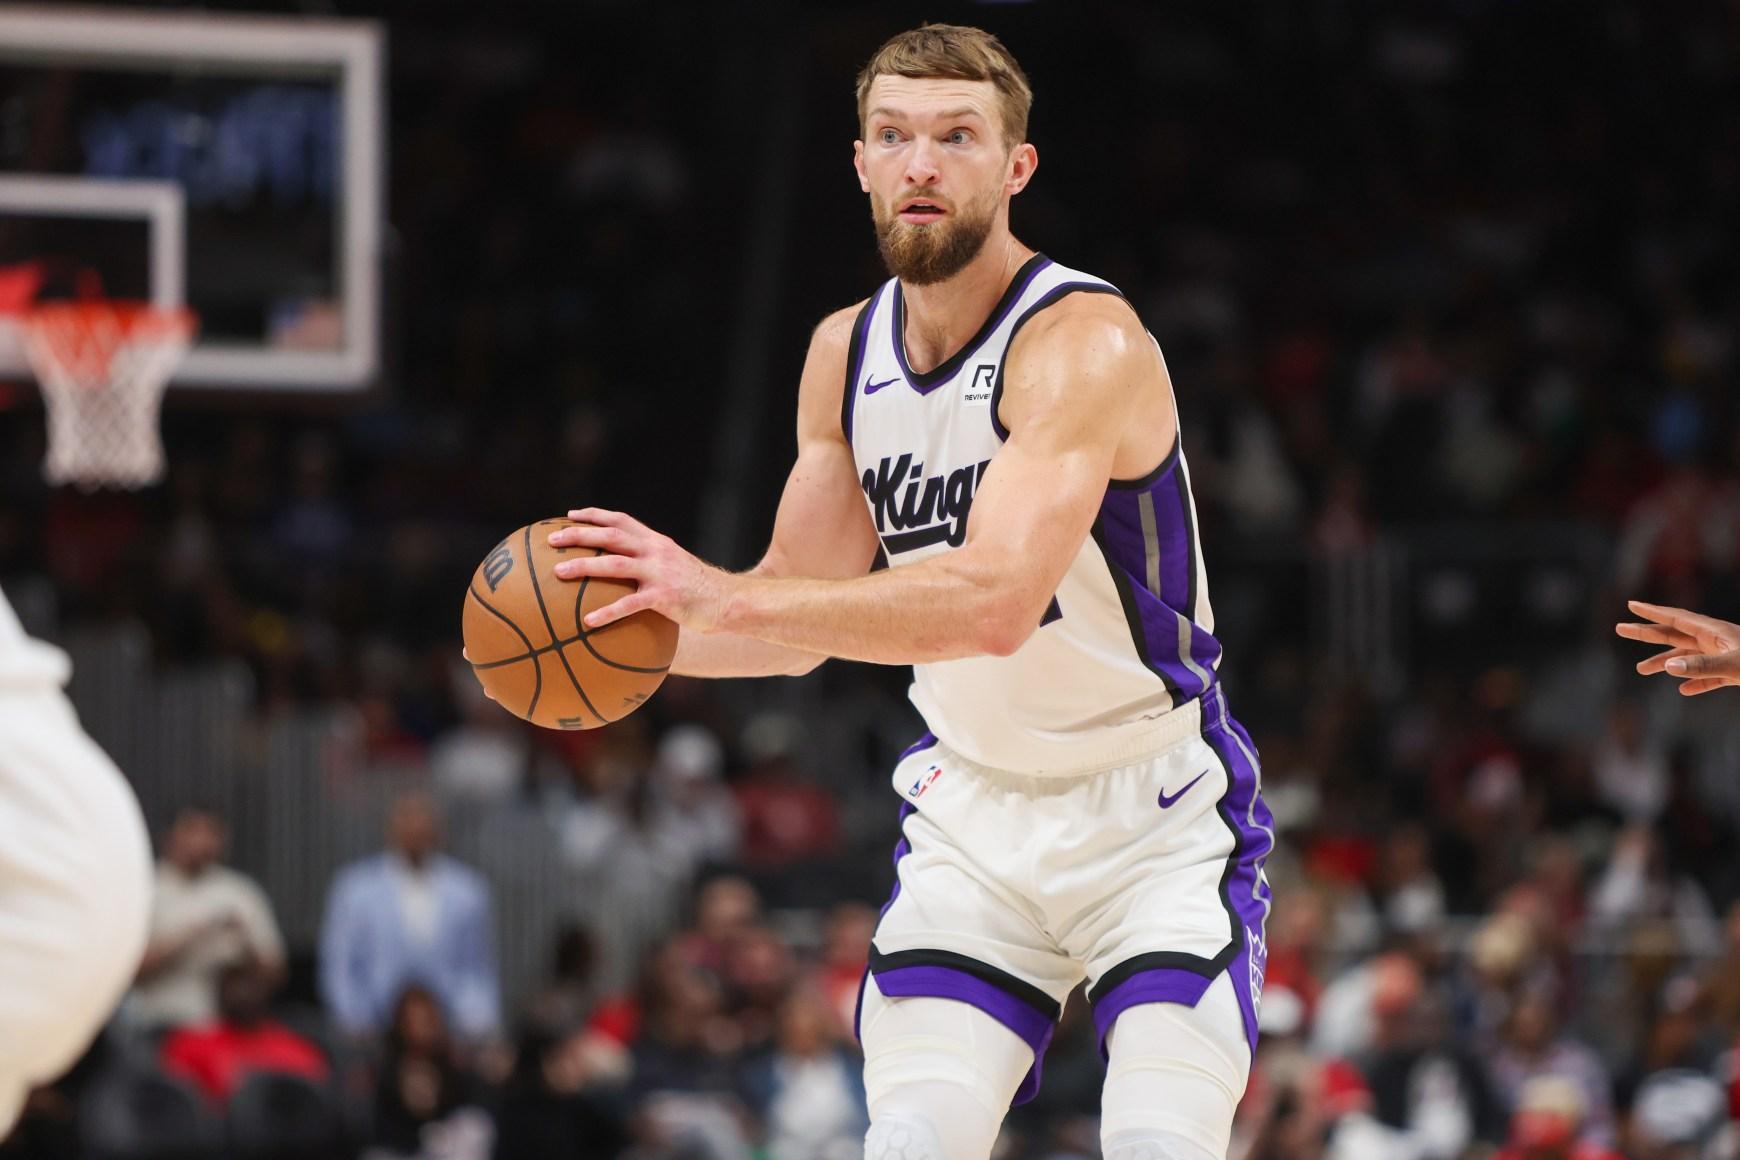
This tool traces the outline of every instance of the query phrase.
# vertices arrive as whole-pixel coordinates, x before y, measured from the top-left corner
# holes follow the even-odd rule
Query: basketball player
[[[912,697],[930,729],[897,763],[892,784],[903,800],[897,888],[877,927],[859,1017],[870,1112],[867,1160],[985,1160],[1010,1103],[1032,1096],[1061,1003],[1084,977],[1107,1062],[1101,1133],[1110,1160],[1205,1160],[1223,1157],[1254,1047],[1270,896],[1261,865],[1273,842],[1255,754],[1216,680],[1219,653],[1170,382],[1158,347],[1114,286],[1037,254],[1009,232],[1009,202],[1033,179],[1038,154],[1025,137],[1031,91],[1020,67],[996,38],[973,28],[928,25],[889,40],[860,73],[854,162],[891,278],[865,301],[822,321],[812,340],[798,395],[798,450],[765,559],[745,575],[715,569],[623,513],[586,508],[551,543],[604,550],[556,565],[558,578],[628,577],[639,591],[587,616],[590,628],[650,607],[683,625],[674,671],[697,676],[803,673],[828,656],[916,666]],[[891,566],[870,573],[879,546]]]
[[[83,1052],[133,977],[144,950],[152,869],[145,825],[133,792],[114,765],[83,731],[61,689],[71,670],[64,652],[27,637],[4,597],[0,594],[0,1141],[8,1136],[30,1088],[58,1077]]]
[[[1679,608],[1629,601],[1628,606],[1632,612],[1650,623],[1620,623],[1615,627],[1619,636],[1647,643],[1668,646],[1666,650],[1637,664],[1637,672],[1646,675],[1662,673],[1681,678],[1680,694],[1692,697],[1725,686],[1740,685],[1740,626]]]

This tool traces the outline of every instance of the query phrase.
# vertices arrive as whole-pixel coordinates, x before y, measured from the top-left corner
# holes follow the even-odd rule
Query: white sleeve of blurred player
[[[62,689],[71,672],[65,653],[28,637],[0,593],[0,1140],[6,1137],[30,1088],[54,1079],[78,1058],[112,1011],[134,974],[145,944],[151,882],[150,848],[143,819],[132,789],[105,753],[86,735]]]

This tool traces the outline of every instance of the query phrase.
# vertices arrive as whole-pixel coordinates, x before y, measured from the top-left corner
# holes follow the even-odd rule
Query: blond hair
[[[1025,142],[1033,96],[1028,79],[1016,60],[996,36],[974,27],[942,24],[926,24],[899,34],[881,46],[858,74],[856,88],[861,131],[867,131],[868,99],[872,81],[881,74],[917,79],[954,79],[991,82],[997,91],[1005,147]]]

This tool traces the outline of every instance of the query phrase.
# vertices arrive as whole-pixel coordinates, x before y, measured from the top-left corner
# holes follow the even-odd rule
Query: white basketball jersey
[[[1036,630],[1020,649],[1008,657],[982,656],[916,666],[911,698],[935,735],[962,757],[996,769],[1036,774],[1064,774],[1127,762],[1156,751],[1161,717],[1176,710],[1199,711],[1198,700],[1215,685],[1221,649],[1215,638],[1186,465],[1179,444],[1156,469],[1137,481],[1108,480],[1101,511]],[[896,568],[956,549],[964,542],[973,495],[1007,434],[997,417],[1006,353],[1019,330],[1033,315],[1072,293],[1119,293],[1109,283],[1036,255],[1021,267],[978,334],[944,364],[922,375],[908,368],[904,344],[904,308],[898,279],[886,282],[861,310],[853,329],[841,422],[888,562]]]

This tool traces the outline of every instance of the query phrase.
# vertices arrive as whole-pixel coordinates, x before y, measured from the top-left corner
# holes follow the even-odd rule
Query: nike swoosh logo
[[[867,379],[865,383],[863,393],[867,396],[873,394],[887,386],[897,381],[898,376],[889,379],[873,383]]]
[[[1165,809],[1171,807],[1204,777],[1209,771],[1205,770],[1174,794],[1168,795],[1162,787],[1158,797],[1158,804],[1160,808]]]

